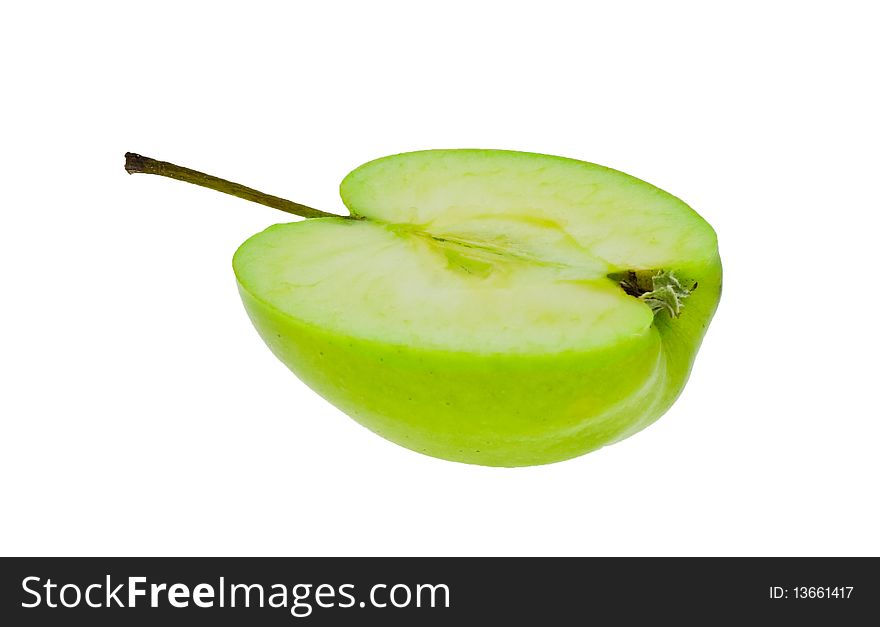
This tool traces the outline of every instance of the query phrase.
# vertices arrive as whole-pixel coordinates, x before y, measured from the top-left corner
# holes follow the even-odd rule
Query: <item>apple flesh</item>
[[[275,225],[249,239],[236,252],[233,264],[243,302],[256,329],[276,356],[317,393],[375,433],[412,450],[444,459],[493,466],[525,466],[566,460],[628,437],[658,419],[681,393],[720,296],[721,267],[714,230],[678,198],[635,178],[591,163],[544,155],[490,150],[433,150],[391,156],[362,165],[344,179],[340,193],[352,215]]]

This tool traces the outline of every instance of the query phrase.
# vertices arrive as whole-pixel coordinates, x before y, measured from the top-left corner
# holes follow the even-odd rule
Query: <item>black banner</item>
[[[8,625],[184,625],[203,624],[292,625],[331,625],[380,622],[385,625],[447,625],[457,621],[491,620],[517,624],[545,624],[568,623],[631,624],[638,619],[704,626],[737,619],[760,624],[766,620],[798,620],[802,624],[851,624],[880,616],[880,561],[872,558],[363,558],[6,558],[2,559],[2,623]]]

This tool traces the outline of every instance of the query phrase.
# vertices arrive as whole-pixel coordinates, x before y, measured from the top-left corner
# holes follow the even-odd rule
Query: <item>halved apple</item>
[[[629,175],[594,164],[546,155],[490,150],[432,150],[385,157],[359,167],[343,180],[340,193],[352,216],[324,217],[273,226],[245,241],[232,262],[244,304],[257,330],[276,356],[313,389],[370,430],[407,448],[444,459],[495,466],[518,466],[549,463],[577,456],[636,433],[664,413],[683,389],[697,351],[720,297],[721,269],[715,233],[701,217],[679,199]]]

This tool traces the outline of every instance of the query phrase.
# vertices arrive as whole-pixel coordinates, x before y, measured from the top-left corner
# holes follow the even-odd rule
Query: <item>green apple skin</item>
[[[670,407],[683,389],[702,340],[720,299],[722,271],[719,257],[676,269],[679,279],[697,285],[680,316],[674,319],[660,312],[647,332],[607,348],[582,352],[574,350],[542,355],[450,352],[371,341],[332,332],[294,318],[253,296],[240,281],[238,287],[250,319],[273,353],[312,389],[364,426],[394,443],[433,457],[479,465],[512,467],[544,464],[567,460],[630,436],[654,422]]]

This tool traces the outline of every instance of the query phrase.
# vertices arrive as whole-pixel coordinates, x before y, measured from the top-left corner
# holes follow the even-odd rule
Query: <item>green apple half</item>
[[[714,229],[681,200],[632,176],[590,163],[547,155],[493,150],[431,150],[384,157],[355,169],[341,183],[341,196],[352,215],[343,217],[312,210],[313,219],[275,225],[247,240],[235,253],[233,265],[241,296],[253,324],[275,355],[312,389],[370,430],[409,449],[448,460],[494,466],[525,466],[566,460],[630,436],[663,415],[683,389],[700,344],[719,301],[722,273]]]

